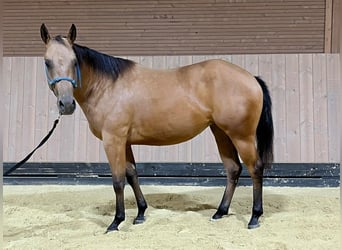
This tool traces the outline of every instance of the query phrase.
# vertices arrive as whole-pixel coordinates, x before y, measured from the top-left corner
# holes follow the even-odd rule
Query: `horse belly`
[[[139,126],[133,127],[130,134],[129,139],[130,144],[153,145],[159,146],[164,145],[170,145],[180,143],[188,140],[194,137],[203,131],[210,123],[206,120],[202,120],[200,123],[199,121],[195,123],[187,121],[184,119],[171,121],[167,119],[162,120],[162,117],[161,120],[156,122],[149,123],[145,121]]]

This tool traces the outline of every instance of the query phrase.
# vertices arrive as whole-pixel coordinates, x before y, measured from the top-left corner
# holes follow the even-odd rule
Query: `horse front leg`
[[[113,186],[116,198],[116,210],[114,219],[107,229],[106,233],[118,230],[119,224],[125,220],[124,192],[126,172],[126,142],[120,137],[116,138],[112,136],[103,140],[104,144],[104,148],[110,165],[112,176]]]
[[[136,165],[133,154],[131,146],[129,144],[126,149],[126,175],[127,181],[132,188],[135,196],[138,208],[138,214],[133,223],[136,224],[140,224],[144,222],[145,221],[145,217],[144,213],[147,208],[147,204],[142,192],[139,184],[138,177],[136,169]]]

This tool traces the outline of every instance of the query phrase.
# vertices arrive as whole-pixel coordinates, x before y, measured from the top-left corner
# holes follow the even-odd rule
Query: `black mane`
[[[73,49],[76,55],[79,65],[86,64],[93,68],[97,73],[102,73],[113,78],[115,80],[122,74],[127,70],[134,66],[135,62],[127,59],[119,58],[107,55],[86,47],[77,44],[73,44]]]

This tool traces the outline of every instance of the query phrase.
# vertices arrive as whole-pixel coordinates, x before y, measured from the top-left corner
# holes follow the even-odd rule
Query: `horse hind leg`
[[[215,125],[212,125],[210,128],[215,137],[220,156],[227,174],[227,182],[223,197],[219,206],[215,214],[213,215],[212,220],[216,220],[221,218],[225,215],[227,215],[235,189],[237,185],[239,177],[241,173],[242,167],[240,162],[238,156],[237,152],[232,142],[228,136],[219,128]]]
[[[259,218],[263,213],[262,188],[263,188],[262,184],[263,180],[263,171],[264,167],[258,156],[257,150],[255,144],[255,136],[250,136],[243,139],[236,140],[232,139],[242,160],[247,167],[249,173],[252,179],[253,185],[253,202],[252,215],[250,220],[248,224],[248,229],[251,229],[259,227]]]
[[[136,200],[138,208],[138,212],[137,216],[134,220],[133,224],[140,224],[144,222],[145,221],[145,217],[144,213],[147,208],[147,204],[142,192],[139,184],[138,177],[136,169],[136,166],[131,146],[128,146],[126,150],[126,177],[128,184],[132,187]]]

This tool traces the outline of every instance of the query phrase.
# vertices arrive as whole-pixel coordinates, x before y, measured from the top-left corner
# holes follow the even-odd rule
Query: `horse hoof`
[[[211,221],[215,221],[220,219],[224,216],[228,214],[226,213],[217,212],[212,216]]]
[[[253,214],[248,224],[248,229],[254,229],[259,227],[260,226],[259,222],[259,218],[261,215],[262,214],[258,215]]]
[[[260,225],[258,222],[255,224],[248,224],[248,229],[254,229],[260,227]]]
[[[106,234],[116,231],[120,231],[117,229],[107,229],[105,233]]]
[[[222,218],[223,216],[218,215],[214,214],[216,215],[212,216],[211,221],[216,221]]]
[[[105,233],[105,234],[115,231],[119,231],[118,226],[119,225],[114,224],[116,225],[111,224],[107,229]]]
[[[139,218],[137,217],[134,221],[133,223],[134,225],[141,224],[145,222],[145,217]]]

